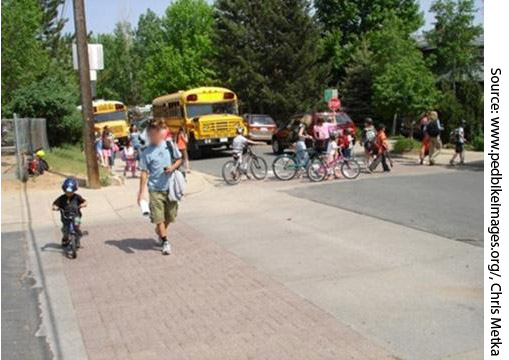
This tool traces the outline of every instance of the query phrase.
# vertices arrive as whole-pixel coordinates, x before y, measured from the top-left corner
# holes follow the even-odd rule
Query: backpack
[[[438,121],[435,120],[435,121],[430,122],[427,126],[426,130],[430,137],[436,137],[440,135],[440,130],[438,125]]]
[[[364,128],[364,144],[371,144],[375,142],[376,137],[376,133],[374,127]]]
[[[451,137],[451,139],[456,143],[462,143],[462,128],[457,128],[452,132]]]

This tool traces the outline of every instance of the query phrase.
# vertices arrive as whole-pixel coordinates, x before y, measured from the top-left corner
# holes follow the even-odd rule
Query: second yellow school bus
[[[112,133],[115,139],[118,139],[122,144],[128,138],[129,134],[128,116],[126,107],[121,101],[105,100],[96,100],[93,104],[94,127],[96,132],[101,132],[107,126]]]
[[[238,114],[238,104],[236,94],[229,89],[218,87],[200,87],[159,97],[153,100],[152,107],[154,120],[164,120],[171,132],[176,134],[182,126],[186,129],[189,139],[188,150],[193,157],[199,157],[203,148],[212,148],[226,145],[230,146],[236,134],[236,129],[243,126],[243,119]]]

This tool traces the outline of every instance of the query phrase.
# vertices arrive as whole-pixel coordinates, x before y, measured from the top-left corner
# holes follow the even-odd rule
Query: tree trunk
[[[396,134],[397,118],[397,113],[395,113],[393,118],[393,122],[391,132],[391,136],[395,136]]]

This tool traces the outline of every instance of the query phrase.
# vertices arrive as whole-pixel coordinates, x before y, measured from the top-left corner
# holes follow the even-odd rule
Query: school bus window
[[[98,114],[94,115],[94,122],[97,123],[120,120],[125,120],[126,116],[125,112],[121,111],[117,112],[114,112],[102,114]]]
[[[234,103],[214,103],[212,104],[190,104],[186,106],[187,116],[190,118],[213,114],[233,114],[237,115],[238,113],[237,108]]]

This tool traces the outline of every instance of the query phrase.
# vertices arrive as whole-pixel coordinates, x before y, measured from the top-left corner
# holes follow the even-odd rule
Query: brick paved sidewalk
[[[323,311],[204,237],[185,224],[175,224],[173,236],[174,255],[162,256],[153,239],[153,228],[146,222],[131,222],[106,226],[84,227],[90,234],[82,240],[84,246],[77,259],[65,261],[65,271],[86,350],[90,359],[222,359],[272,359],[276,360],[289,359],[394,359],[390,355]]]

